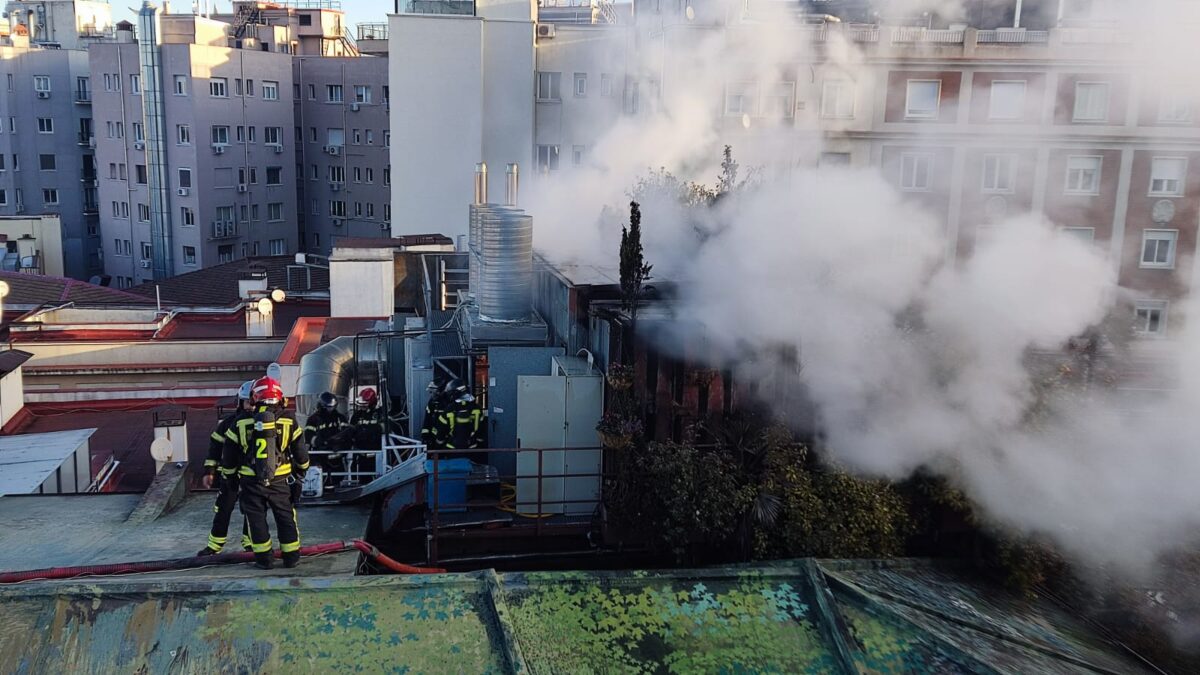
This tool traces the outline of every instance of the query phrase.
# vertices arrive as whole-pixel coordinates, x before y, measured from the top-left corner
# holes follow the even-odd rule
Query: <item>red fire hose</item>
[[[0,584],[37,580],[65,579],[84,576],[115,575],[196,568],[217,564],[247,563],[254,561],[254,553],[239,552],[173,559],[85,566],[48,568],[35,570],[0,572]],[[420,574],[443,573],[446,569],[411,566],[397,561],[383,554],[373,545],[362,540],[354,540],[326,543],[302,547],[299,551],[302,557],[357,550],[392,572],[403,574]],[[276,550],[275,554],[278,558],[282,554]]]

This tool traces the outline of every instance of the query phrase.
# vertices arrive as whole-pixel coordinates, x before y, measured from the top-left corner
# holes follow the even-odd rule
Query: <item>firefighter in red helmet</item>
[[[285,567],[296,567],[300,558],[300,543],[291,485],[302,478],[309,465],[309,457],[304,443],[303,430],[283,409],[284,398],[279,382],[267,376],[256,381],[252,388],[253,415],[239,421],[226,434],[241,452],[237,472],[241,478],[241,509],[248,522],[252,549],[255,554],[255,566],[269,570],[273,563],[271,535],[267,520],[268,511],[273,515]]]

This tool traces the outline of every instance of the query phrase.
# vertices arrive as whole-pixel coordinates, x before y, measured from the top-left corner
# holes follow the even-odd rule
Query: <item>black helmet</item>
[[[462,381],[458,379],[451,379],[446,384],[443,390],[443,394],[452,395],[457,398],[463,393],[468,391],[468,389]]]
[[[322,409],[327,410],[334,410],[337,406],[337,397],[331,392],[325,392],[320,395],[318,402],[318,406]]]

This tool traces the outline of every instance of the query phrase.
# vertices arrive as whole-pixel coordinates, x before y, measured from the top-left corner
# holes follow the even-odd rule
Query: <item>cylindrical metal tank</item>
[[[531,311],[532,289],[532,218],[519,208],[495,207],[487,210],[479,219],[479,252],[480,260],[478,300],[481,320],[493,322],[519,322],[528,320]]]

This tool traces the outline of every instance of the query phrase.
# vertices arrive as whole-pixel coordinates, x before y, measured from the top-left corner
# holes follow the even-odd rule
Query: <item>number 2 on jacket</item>
[[[267,450],[268,444],[266,439],[260,438],[256,440],[256,457],[260,459],[267,459]]]

